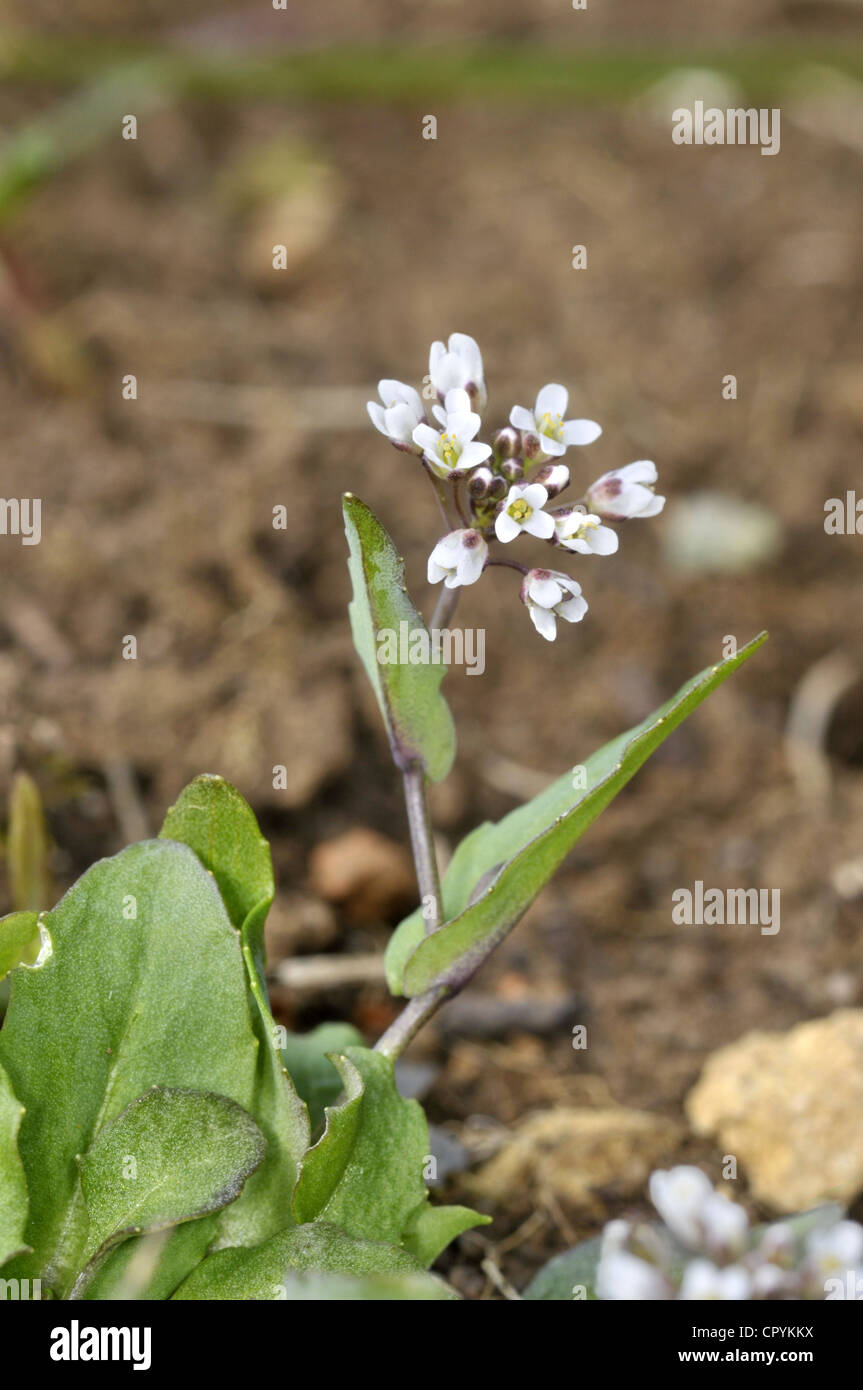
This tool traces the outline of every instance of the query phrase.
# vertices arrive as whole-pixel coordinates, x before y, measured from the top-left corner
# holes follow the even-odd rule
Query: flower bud
[[[488,499],[495,501],[503,499],[508,493],[509,486],[505,478],[495,475],[489,488],[488,493]]]
[[[500,473],[507,482],[512,484],[519,483],[522,479],[524,475],[524,468],[521,462],[515,458],[510,458],[502,461],[500,465]]]
[[[487,465],[481,465],[470,474],[467,486],[469,495],[476,500],[485,499],[489,494],[490,489],[496,480],[495,475]]]
[[[569,468],[563,463],[548,463],[539,468],[531,477],[531,481],[542,483],[545,487],[550,498],[556,496],[568,486],[570,479]]]
[[[522,455],[525,461],[533,461],[543,456],[542,442],[538,433],[533,431],[522,431]]]
[[[518,457],[521,452],[521,435],[520,431],[511,426],[507,426],[497,431],[492,440],[492,446],[494,455],[497,460],[501,460]]]
[[[589,510],[605,520],[624,520],[635,517],[650,517],[662,511],[666,499],[654,493],[653,486],[657,481],[657,471],[654,463],[643,460],[605,474],[592,484],[585,497]]]

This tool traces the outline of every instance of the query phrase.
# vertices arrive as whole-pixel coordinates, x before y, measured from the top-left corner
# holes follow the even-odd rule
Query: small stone
[[[377,832],[357,827],[317,846],[312,853],[309,865],[309,881],[312,892],[327,901],[340,906],[350,921],[369,924],[396,919],[417,904],[417,889],[412,861],[407,851],[400,845]]]
[[[604,1214],[602,1190],[613,1192],[616,1198],[641,1196],[651,1171],[672,1155],[680,1137],[679,1127],[664,1116],[618,1107],[598,1109],[560,1107],[531,1116],[521,1122],[496,1155],[472,1179],[472,1192],[502,1205],[512,1202],[513,1195],[530,1191],[532,1196],[548,1193],[569,1206]]]
[[[843,1009],[826,1018],[802,1024],[785,1033],[753,1032],[711,1055],[687,1101],[686,1110],[697,1134],[715,1136],[723,1152],[735,1156],[746,1174],[753,1196],[781,1213],[799,1211],[830,1200],[849,1205],[863,1190],[863,1009]]]

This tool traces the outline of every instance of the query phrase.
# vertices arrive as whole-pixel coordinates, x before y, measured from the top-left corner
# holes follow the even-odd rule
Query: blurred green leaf
[[[12,913],[0,919],[0,980],[20,964],[33,965],[38,958],[42,943],[38,913],[23,911]]]
[[[410,1254],[394,1245],[353,1239],[337,1227],[322,1221],[281,1232],[256,1248],[223,1250],[208,1257],[188,1278],[174,1296],[177,1300],[278,1300],[309,1296],[316,1284],[294,1278],[299,1272],[310,1271],[320,1288],[320,1277],[329,1274],[362,1276],[365,1282],[369,1276],[386,1276],[386,1282],[338,1283],[341,1297],[376,1298],[381,1287],[384,1297],[413,1298],[450,1298],[455,1296],[442,1282],[424,1273]]]
[[[13,780],[10,795],[7,852],[12,904],[14,909],[21,912],[38,912],[50,906],[53,899],[53,892],[50,868],[50,847],[39,790],[33,779],[27,773],[17,773]]]
[[[585,1301],[595,1301],[597,1297],[595,1288],[597,1271],[602,1245],[602,1236],[597,1236],[581,1243],[575,1247],[554,1257],[539,1271],[523,1293],[522,1298],[529,1301],[573,1301],[575,1295],[574,1290],[585,1289]]]

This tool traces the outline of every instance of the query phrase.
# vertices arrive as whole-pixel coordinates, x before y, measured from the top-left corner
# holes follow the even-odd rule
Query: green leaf
[[[185,788],[167,813],[159,837],[181,842],[192,848],[202,863],[215,877],[228,914],[234,926],[240,931],[252,912],[265,900],[269,906],[274,896],[275,890],[269,845],[261,833],[251,807],[233,785],[220,776],[206,774],[197,777]]]
[[[24,1236],[28,1212],[28,1194],[25,1173],[18,1151],[17,1138],[24,1110],[14,1093],[6,1072],[0,1066],[0,1265],[13,1256],[27,1248]]]
[[[407,1224],[403,1238],[405,1247],[423,1267],[430,1267],[449,1244],[464,1232],[483,1224],[489,1224],[491,1219],[463,1206],[432,1206],[427,1200],[413,1212]]]
[[[325,1107],[336,1102],[342,1090],[342,1079],[327,1054],[343,1050],[348,1047],[362,1044],[362,1037],[356,1028],[347,1023],[328,1022],[303,1035],[288,1033],[280,1039],[282,1060],[299,1095],[308,1107],[312,1133],[316,1132],[324,1117]]]
[[[577,1291],[583,1288],[585,1301],[596,1301],[597,1295],[595,1290],[596,1276],[602,1245],[602,1236],[597,1236],[581,1243],[575,1247],[556,1256],[539,1271],[522,1295],[523,1299],[531,1301],[573,1301]]]
[[[586,762],[586,787],[574,790],[572,772],[567,773],[538,796],[497,823],[479,827],[459,846],[442,891],[447,924],[426,938],[415,913],[403,922],[393,936],[388,952],[388,973],[391,991],[413,996],[439,984],[460,987],[515,925],[584,832],[666,737],[715,689],[758,649],[767,636],[764,632],[732,657],[698,674],[644,722],[604,746]]]
[[[377,1052],[353,1046],[331,1058],[343,1081],[345,1101],[326,1110],[327,1124],[323,1136],[305,1156],[294,1196],[294,1214],[300,1224],[323,1221],[335,1224],[355,1239],[401,1244],[428,1264],[455,1235],[488,1219],[464,1209],[436,1209],[437,1217],[424,1217],[429,1202],[423,1174],[430,1157],[427,1122],[418,1102],[402,1098],[396,1087],[393,1062]]]
[[[177,1300],[279,1300],[287,1297],[286,1276],[298,1271],[327,1272],[352,1275],[389,1275],[406,1273],[418,1278],[422,1272],[416,1260],[406,1251],[390,1244],[354,1239],[329,1222],[316,1222],[311,1225],[300,1225],[280,1233],[257,1247],[226,1249],[211,1255],[189,1276],[174,1296]]]
[[[247,975],[253,1027],[259,1046],[253,1099],[249,1108],[267,1139],[268,1151],[264,1163],[248,1182],[240,1199],[223,1214],[217,1244],[256,1244],[291,1222],[291,1199],[300,1160],[310,1140],[307,1112],[284,1068],[279,1052],[279,1034],[270,1010],[265,978],[264,923],[275,892],[270,849],[247,802],[229,782],[219,776],[198,776],[186,787],[167,815],[160,836],[187,844],[214,877],[234,926],[239,930]]]
[[[252,1119],[243,1108],[225,1097],[191,1090],[154,1087],[131,1104],[113,1123],[103,1129],[81,1162],[81,1180],[89,1221],[85,1253],[89,1264],[76,1283],[73,1297],[80,1297],[96,1265],[113,1246],[131,1236],[158,1231],[223,1208],[237,1198],[247,1178],[263,1161],[267,1143]]]
[[[86,1260],[87,1216],[80,1184],[78,1156],[86,1156],[102,1131],[153,1084],[213,1092],[251,1110],[259,1048],[250,1024],[247,983],[238,935],[231,925],[214,880],[187,846],[159,840],[139,844],[93,866],[42,920],[54,950],[40,970],[18,970],[12,975],[10,1003],[0,1038],[0,1060],[25,1111],[18,1144],[29,1186],[30,1210],[26,1238],[34,1253],[15,1260],[22,1276],[41,1276],[57,1296],[64,1297]]]
[[[50,868],[50,846],[40,794],[35,782],[27,773],[19,773],[13,779],[9,802],[9,821],[7,845],[7,858],[12,906],[22,912],[38,912],[48,907],[54,897]]]
[[[370,509],[351,493],[343,496],[345,528],[350,553],[349,566],[354,596],[349,608],[354,643],[378,700],[395,763],[402,770],[419,763],[433,782],[441,781],[450,770],[455,752],[455,734],[452,716],[439,688],[447,667],[428,660],[411,665],[410,660],[379,662],[379,634],[389,633],[409,651],[413,633],[418,643],[427,641],[426,625],[407,594],[404,579],[404,564],[387,533]]]
[[[36,912],[22,912],[11,913],[0,920],[0,980],[19,965],[32,965],[37,962],[40,951],[45,943],[39,928],[39,919]]]

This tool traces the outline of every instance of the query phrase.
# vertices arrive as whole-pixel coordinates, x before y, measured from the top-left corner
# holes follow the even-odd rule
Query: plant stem
[[[440,882],[426,792],[425,774],[421,766],[415,765],[403,772],[403,781],[413,854],[424,920],[426,925],[426,934],[430,934],[438,928],[441,918],[441,901]]]
[[[424,908],[431,897],[432,915],[424,916],[427,936],[437,930],[441,923],[442,908],[440,882],[426,793],[425,777],[421,767],[415,766],[403,772],[405,796],[414,859],[421,900]],[[401,1055],[408,1044],[450,993],[447,987],[439,986],[411,1000],[378,1041],[375,1049],[394,1059]],[[445,627],[455,611],[460,591],[443,587],[441,591],[430,624],[431,631]]]
[[[429,625],[430,631],[445,629],[452,617],[458,602],[460,591],[458,587],[449,589],[444,586],[441,590]]]
[[[409,1043],[450,994],[446,986],[437,986],[411,1000],[378,1041],[374,1049],[394,1060],[402,1054]]]

